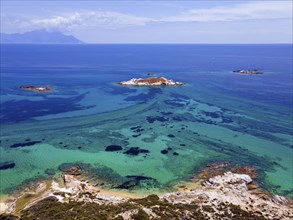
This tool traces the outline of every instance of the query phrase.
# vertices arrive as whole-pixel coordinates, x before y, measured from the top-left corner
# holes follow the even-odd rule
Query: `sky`
[[[50,32],[57,31],[75,36],[86,43],[198,43],[225,44],[284,43],[292,43],[293,0],[280,0],[276,1],[266,0],[250,0],[244,1],[240,0],[220,1],[205,0],[181,1],[144,1],[140,0],[124,1],[65,1],[45,1],[41,0],[27,1],[1,0],[1,33],[21,33],[41,29],[45,29]]]

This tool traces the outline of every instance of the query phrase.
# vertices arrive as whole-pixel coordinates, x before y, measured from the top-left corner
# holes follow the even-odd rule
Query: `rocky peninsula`
[[[252,69],[254,70],[236,70],[232,71],[235,73],[244,74],[249,74],[253,75],[258,74],[264,74],[262,72],[256,69]]]
[[[154,195],[150,195],[146,197],[140,197],[129,194],[117,193],[103,190],[98,188],[82,177],[80,167],[74,167],[67,169],[62,175],[62,181],[40,181],[32,185],[17,197],[8,199],[0,204],[0,219],[81,219],[142,219],[224,219],[292,219],[293,215],[293,208],[291,200],[281,196],[275,195],[271,195],[258,188],[252,177],[244,173],[248,172],[253,174],[253,170],[248,167],[239,167],[232,172],[228,171],[218,175],[211,177],[215,172],[208,172],[208,170],[215,170],[212,166],[208,166],[201,174],[196,181],[190,182],[189,185],[185,182],[183,187],[178,187],[177,192],[169,193],[160,196]],[[221,171],[222,166],[217,165]],[[245,172],[241,174],[237,173],[241,171]]]
[[[167,79],[164,77],[151,77],[149,78],[134,78],[127,81],[122,81],[117,83],[117,84],[127,86],[179,86],[185,84],[181,82],[172,81],[174,80]]]
[[[44,87],[28,86],[20,86],[19,88],[26,90],[30,90],[32,91],[44,93],[45,92],[51,92],[52,90],[52,88],[48,86]]]

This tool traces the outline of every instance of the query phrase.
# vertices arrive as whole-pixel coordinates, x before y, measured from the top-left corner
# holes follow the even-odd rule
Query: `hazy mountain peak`
[[[3,44],[79,44],[84,43],[71,35],[66,35],[62,33],[57,31],[49,32],[44,29],[38,29],[40,30],[36,30],[23,33],[19,33],[11,34],[1,33],[1,40],[0,42]]]

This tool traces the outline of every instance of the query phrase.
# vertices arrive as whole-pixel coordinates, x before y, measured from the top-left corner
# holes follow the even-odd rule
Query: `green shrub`
[[[131,217],[135,220],[148,220],[150,219],[147,213],[141,209],[139,209],[137,213],[132,215]]]

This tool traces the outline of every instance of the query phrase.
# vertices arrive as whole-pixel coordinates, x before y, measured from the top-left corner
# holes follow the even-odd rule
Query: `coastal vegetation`
[[[26,210],[22,211],[19,217],[6,214],[0,215],[1,220],[5,219],[10,220],[18,219],[23,220],[34,220],[39,219],[54,220],[58,219],[62,220],[75,219],[82,219],[105,220],[111,219],[120,220],[124,219],[145,220],[153,219],[162,220],[166,220],[170,219],[179,220],[184,218],[198,220],[207,220],[211,219],[210,215],[214,216],[218,219],[234,219],[232,218],[247,220],[251,219],[258,220],[265,220],[266,217],[257,212],[253,213],[242,210],[240,207],[232,204],[227,204],[223,203],[218,207],[220,211],[219,214],[215,212],[214,208],[208,205],[201,207],[195,204],[181,204],[183,203],[174,204],[164,201],[160,201],[156,195],[151,195],[142,199],[135,199],[116,205],[109,204],[107,205],[100,205],[93,203],[76,202],[62,203],[57,201],[57,199],[50,197],[43,200]],[[146,213],[151,211],[151,214]]]

